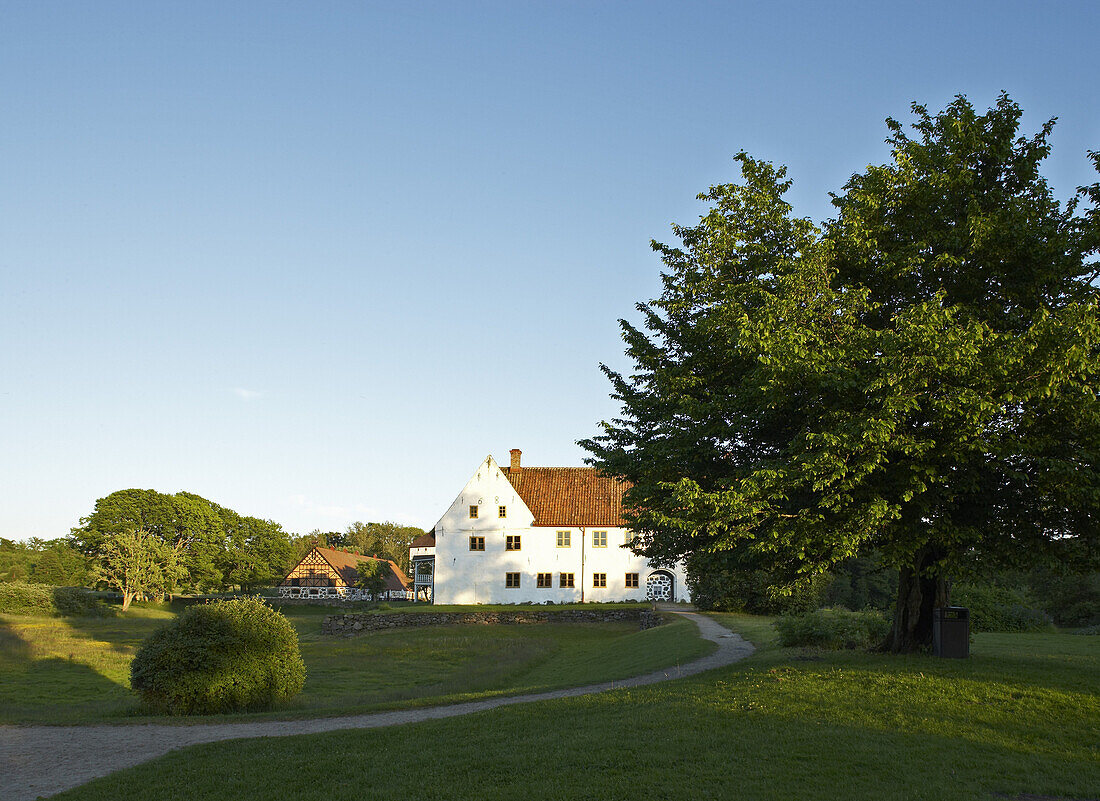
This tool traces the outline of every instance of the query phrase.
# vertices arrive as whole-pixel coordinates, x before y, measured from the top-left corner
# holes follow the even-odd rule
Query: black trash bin
[[[954,658],[969,658],[969,609],[962,607],[943,607],[934,609],[933,630],[934,655],[939,657]]]

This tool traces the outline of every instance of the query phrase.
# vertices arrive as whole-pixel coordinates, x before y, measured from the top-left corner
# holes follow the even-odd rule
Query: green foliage
[[[1073,627],[1100,625],[1100,572],[1082,573],[1069,573],[1040,568],[1031,572],[1027,579],[1031,593],[1037,600],[1038,606],[1050,614],[1056,624],[1060,626]]]
[[[385,589],[385,582],[390,570],[388,563],[373,559],[357,562],[356,568],[357,576],[355,586],[370,593],[373,600],[377,600],[380,593]]]
[[[800,616],[790,615],[781,617],[775,621],[774,625],[783,646],[815,647],[832,650],[877,647],[884,642],[890,630],[889,621],[879,612],[871,610],[857,612],[841,609],[824,608]]]
[[[644,553],[661,564],[698,553],[724,552],[794,588],[850,558],[875,550],[900,574],[893,647],[910,651],[930,643],[932,606],[946,602],[944,577],[975,552],[990,565],[1035,560],[1065,541],[1095,542],[1100,511],[1100,318],[1096,255],[1100,240],[1100,183],[1082,189],[1077,199],[1093,206],[1081,214],[1076,201],[1061,207],[1038,171],[1049,150],[1050,123],[1032,138],[1018,136],[1021,109],[1004,95],[982,116],[961,96],[938,115],[914,104],[913,135],[888,119],[892,160],[853,177],[834,200],[838,214],[821,229],[791,214],[784,169],[738,154],[743,184],[715,186],[699,198],[713,205],[694,227],[673,226],[680,245],[653,244],[665,264],[661,297],[639,306],[645,329],[621,322],[632,369],[626,376],[604,367],[623,412],[583,445],[601,470],[630,481],[627,518],[643,538]]]
[[[19,581],[0,582],[0,613],[50,616],[59,613],[53,602],[53,588],[45,585],[28,583]]]
[[[223,585],[238,586],[246,593],[258,587],[272,585],[282,578],[294,563],[294,553],[289,536],[278,523],[253,517],[241,516],[231,510],[216,506],[226,535],[222,552],[217,561],[223,577]]]
[[[57,587],[36,583],[14,582],[2,582],[0,586],[0,613],[17,614],[21,615],[101,617],[113,615],[113,611],[93,594],[84,589],[73,587]]]
[[[897,599],[897,572],[885,565],[878,554],[873,553],[866,557],[856,557],[840,563],[830,571],[830,581],[823,595],[823,605],[834,607],[840,606],[851,610],[874,609],[886,611],[893,607]]]
[[[693,554],[687,561],[687,579],[693,604],[703,610],[729,612],[744,612],[761,615],[798,614],[811,611],[819,606],[828,578],[823,576],[811,578],[795,587],[785,584],[767,571],[759,569],[746,569],[734,559],[724,559],[721,553]]]
[[[329,543],[330,547],[346,547],[354,549],[361,553],[376,556],[393,561],[405,572],[409,572],[409,549],[413,540],[425,533],[417,527],[399,525],[391,521],[386,521],[381,523],[368,523],[356,522],[350,525],[343,535],[330,536]]]
[[[1051,617],[1036,607],[1034,599],[1024,592],[996,585],[967,583],[957,585],[953,591],[953,604],[969,608],[971,632],[1032,632],[1049,631],[1053,629]]]
[[[166,542],[141,529],[121,532],[103,540],[93,572],[95,579],[122,593],[123,597],[122,611],[126,612],[134,598],[148,594],[163,596],[167,594],[177,585],[184,573],[184,566],[179,562],[179,553]]]
[[[163,591],[211,592],[231,589],[238,586],[245,592],[281,578],[294,562],[295,553],[288,534],[276,522],[241,515],[192,493],[180,492],[173,495],[150,490],[129,489],[119,491],[98,500],[93,513],[73,529],[71,540],[76,549],[88,557],[99,559],[112,541],[131,531],[142,529],[176,555],[173,564],[164,564],[165,572],[172,568],[176,584],[164,586]]]
[[[63,539],[45,540],[34,538],[24,543],[0,538],[0,581],[16,581],[21,580],[58,586],[75,586],[83,584],[87,578],[86,559]]]
[[[61,615],[85,617],[107,617],[115,615],[115,611],[94,594],[86,589],[78,587],[52,587],[52,598],[54,607]]]
[[[173,715],[209,714],[270,708],[300,692],[305,681],[305,668],[299,649],[297,634],[287,619],[257,598],[242,598],[190,607],[177,619],[148,638],[131,664],[131,685],[149,709]]]

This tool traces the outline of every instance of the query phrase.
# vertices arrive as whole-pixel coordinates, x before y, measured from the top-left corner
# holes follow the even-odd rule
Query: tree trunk
[[[931,650],[933,642],[933,609],[948,605],[948,597],[946,581],[938,564],[943,555],[938,549],[928,546],[918,552],[913,566],[900,570],[897,602],[893,626],[888,647],[893,653],[907,653]]]
[[[122,612],[126,612],[134,598],[135,594],[132,592],[123,589],[123,597]]]

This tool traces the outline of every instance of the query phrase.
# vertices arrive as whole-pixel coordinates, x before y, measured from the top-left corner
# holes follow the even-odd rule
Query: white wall
[[[533,516],[490,455],[483,463],[436,525],[434,602],[452,604],[543,602],[606,601],[645,600],[647,579],[654,571],[646,560],[623,546],[628,532],[621,528],[578,528],[532,527]],[[689,600],[683,569],[680,564],[673,570],[675,599]],[[506,536],[520,535],[522,547],[517,551],[506,551]],[[484,536],[485,551],[470,551],[469,537]],[[552,573],[551,588],[537,588],[537,573]],[[574,573],[575,588],[561,588],[559,573]],[[607,531],[607,547],[593,547],[594,531]],[[520,572],[520,588],[506,588],[507,572]],[[556,531],[570,531],[570,547],[558,548]],[[626,573],[639,573],[639,588],[625,587]],[[593,587],[593,573],[606,573],[607,587]],[[469,506],[478,505],[478,518],[469,518]],[[498,517],[498,506],[506,506],[507,518]]]

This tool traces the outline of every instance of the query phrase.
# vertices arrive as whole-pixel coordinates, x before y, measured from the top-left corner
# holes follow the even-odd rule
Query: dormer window
[[[478,519],[478,505],[469,505],[469,519]]]

